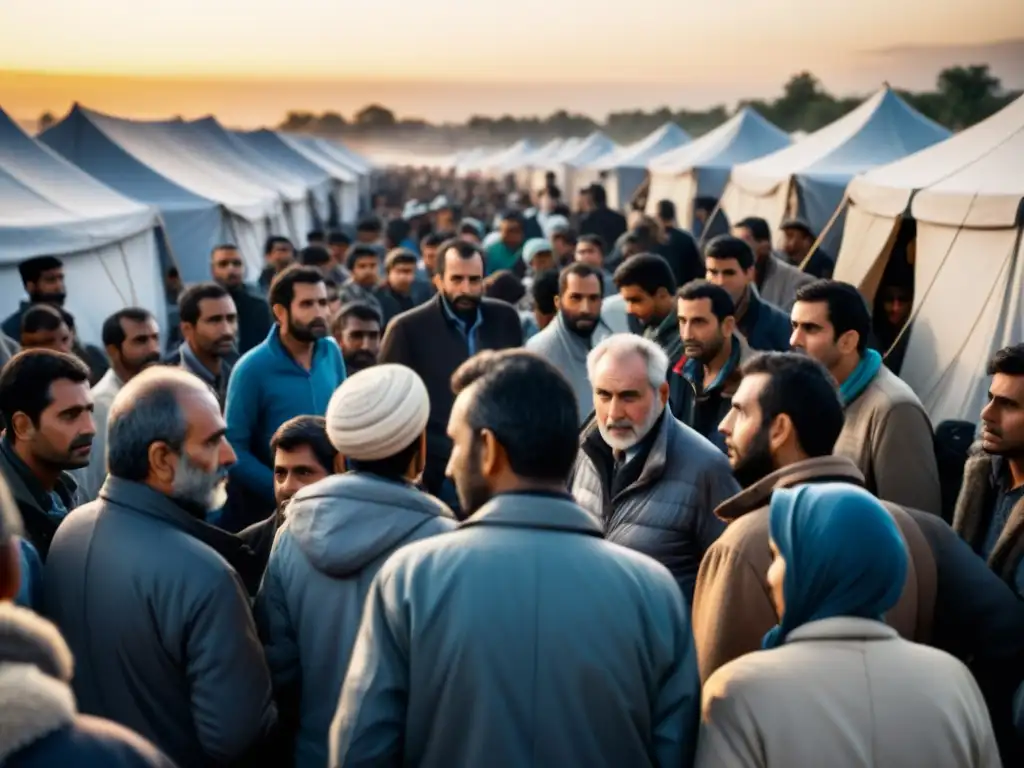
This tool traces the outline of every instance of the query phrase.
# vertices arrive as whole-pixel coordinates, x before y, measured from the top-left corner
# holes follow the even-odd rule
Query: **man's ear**
[[[148,447],[148,461],[150,474],[162,483],[169,485],[173,482],[178,462],[177,456],[167,443],[162,441],[155,441]]]
[[[849,330],[841,335],[836,342],[836,346],[842,354],[847,355],[856,351],[860,340],[860,336],[858,332],[853,330]]]
[[[287,310],[282,304],[274,304],[271,308],[275,320],[279,325],[283,327],[287,318]]]
[[[783,413],[778,415],[774,418],[769,426],[768,439],[770,449],[773,455],[777,453],[781,447],[792,441],[796,440],[795,426],[788,414]]]
[[[28,415],[20,411],[14,414],[8,427],[13,432],[13,436],[19,440],[30,440],[36,432],[36,427]]]
[[[736,322],[735,317],[730,315],[723,320],[721,324],[721,332],[724,337],[730,337],[735,333],[736,327]]]

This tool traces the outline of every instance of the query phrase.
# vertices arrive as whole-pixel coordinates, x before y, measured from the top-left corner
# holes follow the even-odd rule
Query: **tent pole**
[[[798,267],[799,270],[803,271],[824,240],[827,235],[847,206],[851,200],[845,193],[843,198],[819,235]]]

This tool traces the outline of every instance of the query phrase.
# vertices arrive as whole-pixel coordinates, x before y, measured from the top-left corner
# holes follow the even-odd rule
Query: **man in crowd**
[[[572,388],[549,363],[527,352],[484,353],[459,368],[451,383],[458,396],[447,429],[454,446],[448,470],[458,489],[463,519],[458,530],[405,547],[392,556],[374,579],[330,734],[330,765],[391,764],[462,766],[493,764],[496,754],[508,765],[689,765],[695,745],[699,698],[685,604],[668,572],[653,561],[602,540],[600,525],[564,493],[578,447]],[[473,702],[470,738],[464,738],[467,702]],[[410,610],[435,620],[410,621]],[[554,648],[572,648],[570,653],[551,653]]]
[[[300,250],[297,259],[298,263],[303,265],[317,268],[324,275],[325,279],[329,278],[333,270],[334,263],[329,252],[325,246],[310,244]]]
[[[988,364],[987,372],[991,379],[988,402],[981,414],[983,427],[980,442],[965,466],[964,480],[957,503],[953,524],[956,531],[989,565],[992,570],[1024,599],[1024,343],[999,349]]]
[[[519,278],[524,277],[526,267],[521,257],[522,249],[525,239],[524,230],[525,224],[522,214],[517,211],[508,211],[502,215],[498,226],[499,238],[486,249],[486,268],[489,275],[502,270],[509,270]]]
[[[759,351],[785,351],[789,349],[791,328],[788,315],[761,297],[755,286],[756,275],[755,258],[750,246],[744,241],[733,236],[723,235],[712,239],[705,248],[706,280],[720,286],[728,292],[734,303],[737,328],[743,335],[752,349]]]
[[[372,305],[362,302],[352,302],[344,305],[333,318],[331,328],[333,337],[340,347],[348,376],[376,364],[380,346],[382,324],[379,312]]]
[[[44,578],[45,609],[59,627],[77,660],[74,686],[82,711],[114,719],[150,739],[180,765],[242,762],[256,754],[276,720],[269,675],[249,608],[245,580],[259,579],[252,552],[237,538],[202,521],[207,512],[223,506],[228,469],[235,460],[216,399],[204,384],[180,369],[155,366],[129,381],[115,400],[109,417],[108,477],[99,500],[77,510],[64,521],[53,540]]]
[[[423,479],[426,489],[452,506],[456,501],[451,486],[445,487],[444,470],[452,447],[445,431],[454,398],[450,386],[451,374],[468,358],[485,349],[503,349],[522,345],[523,336],[519,316],[514,308],[503,302],[482,297],[485,265],[482,252],[468,241],[453,239],[442,245],[438,259],[439,294],[431,301],[397,318],[386,330],[379,357],[380,362],[404,364],[417,372],[426,384],[430,397],[431,409],[428,427],[427,461]]]
[[[825,279],[831,278],[834,268],[834,260],[820,247],[816,249],[807,264],[803,264],[817,238],[809,223],[799,218],[793,218],[783,222],[780,228],[784,238],[781,251],[787,260],[784,264],[788,263],[812,278]]]
[[[698,244],[694,236],[678,227],[676,207],[672,200],[658,201],[656,213],[657,222],[664,232],[664,237],[657,250],[669,262],[678,286],[704,276],[705,268]]]
[[[307,232],[306,237],[307,246],[324,247],[326,246],[326,239],[324,231],[320,229],[315,229]]]
[[[430,296],[434,295],[437,289],[434,280],[437,265],[438,249],[445,241],[456,235],[446,232],[432,232],[420,241],[420,258],[417,265],[416,282],[425,285]]]
[[[0,414],[6,427],[0,442],[0,469],[20,510],[27,538],[42,560],[46,560],[52,538],[59,524],[78,503],[77,484],[68,471],[88,466],[96,430],[92,416],[92,399],[88,382],[88,369],[76,356],[45,350],[27,350],[16,355],[0,373]]]
[[[370,245],[380,249],[383,235],[383,224],[380,218],[371,215],[363,218],[358,221],[356,227],[356,244]]]
[[[605,267],[605,256],[606,246],[598,235],[583,235],[577,241],[574,255],[575,261],[586,264],[601,271],[605,297],[617,295],[617,291],[612,274]]]
[[[555,303],[558,313],[556,319],[545,328],[526,342],[526,348],[551,362],[569,381],[576,395],[580,425],[588,420],[593,410],[593,393],[588,377],[586,362],[589,351],[610,333],[600,319],[603,291],[601,271],[584,263],[575,263],[563,269],[559,277],[559,288]]]
[[[259,286],[264,292],[268,292],[275,277],[295,262],[295,251],[294,247],[289,239],[281,236],[269,236],[265,244],[264,255],[266,265],[259,278]]]
[[[347,254],[352,242],[351,238],[342,231],[332,231],[327,238],[327,248],[330,254],[332,263],[327,277],[340,286],[348,279],[349,275],[347,268]]]
[[[813,276],[802,272],[788,261],[784,255],[776,256],[773,249],[771,229],[765,220],[757,217],[749,217],[735,224],[732,229],[732,234],[747,243],[753,251],[755,264],[754,281],[762,298],[784,312],[788,312],[794,303],[797,291],[801,286],[813,281]]]
[[[413,252],[402,249],[395,249],[388,253],[385,262],[385,281],[376,292],[382,304],[388,304],[394,314],[384,318],[385,326],[393,316],[409,310],[429,300],[430,294],[425,284],[416,282],[417,257]]]
[[[51,256],[39,256],[22,261],[18,267],[23,286],[28,296],[28,301],[22,301],[17,311],[7,318],[0,327],[3,333],[15,341],[21,343],[21,325],[22,317],[29,308],[38,304],[48,304],[59,308],[63,306],[66,296],[63,262],[58,258]]]
[[[212,252],[211,274],[214,281],[226,290],[234,304],[237,317],[237,347],[235,351],[239,357],[266,339],[273,322],[265,296],[266,290],[261,295],[244,283],[245,267],[241,255],[236,246],[229,244],[223,244],[215,247]],[[238,358],[234,354],[229,356],[229,363]]]
[[[710,440],[725,453],[725,439],[718,427],[731,408],[731,399],[741,379],[740,368],[752,354],[745,340],[736,331],[735,310],[731,297],[722,287],[696,279],[682,287],[677,294],[677,307],[679,331],[683,344],[684,356],[674,368],[670,380],[669,400],[672,412],[677,418]]]
[[[88,466],[72,473],[78,484],[79,503],[83,504],[96,499],[107,475],[106,460],[106,443],[108,416],[114,399],[126,383],[144,370],[160,362],[161,339],[156,319],[147,310],[140,308],[129,308],[117,311],[105,320],[102,330],[102,340],[112,367],[91,390],[95,433]]]
[[[479,220],[468,217],[462,219],[458,227],[457,236],[470,242],[480,247],[486,230],[483,225]],[[446,239],[450,239],[451,235],[447,233],[437,233],[443,235],[447,235]]]
[[[557,314],[555,299],[559,291],[559,275],[557,271],[551,270],[536,275],[531,284],[529,293],[532,300],[532,309],[519,311],[524,341],[532,338],[545,329],[553,322]]]
[[[215,283],[201,283],[188,287],[179,298],[179,312],[181,332],[184,339],[178,350],[177,364],[196,376],[212,389],[223,411],[232,364],[228,360],[233,356],[238,328],[238,315],[233,299],[226,289]]]
[[[329,337],[327,301],[323,275],[316,269],[295,265],[278,275],[271,286],[269,299],[276,322],[265,341],[245,355],[235,366],[229,381],[225,411],[229,440],[239,459],[232,469],[233,486],[244,492],[244,503],[232,506],[232,512],[242,512],[241,520],[221,523],[237,530],[255,521],[250,515],[272,507],[273,499],[273,482],[270,439],[282,423],[297,415],[322,415],[332,394],[346,377],[344,364],[339,347]]]
[[[27,308],[21,318],[20,340],[23,349],[43,349],[72,355],[73,340],[72,333],[59,309],[47,304],[36,304]]]
[[[739,490],[724,456],[711,443],[675,419],[666,407],[668,360],[663,350],[652,341],[628,334],[618,334],[605,339],[588,355],[587,366],[593,393],[595,419],[583,428],[571,489],[576,501],[601,523],[607,539],[652,556],[670,570],[689,603],[701,558],[725,527],[712,513],[716,505]]]
[[[807,483],[840,482],[863,486],[863,475],[848,458],[833,454],[833,447],[843,427],[844,415],[831,375],[817,362],[795,353],[755,355],[743,368],[743,379],[733,399],[733,408],[720,429],[725,433],[733,470],[745,490],[719,506],[715,513],[729,524],[725,532],[705,555],[698,577],[693,604],[693,627],[702,681],[730,660],[760,649],[763,635],[780,621],[763,580],[771,561],[768,540],[769,503],[774,489],[798,487]],[[969,663],[986,698],[1006,765],[1018,765],[1023,754],[1011,724],[1011,699],[1024,674],[1024,604],[937,515],[884,502],[900,528],[911,557],[906,586],[898,604],[884,619],[905,637],[937,647]]]
[[[792,348],[814,358],[825,366],[840,385],[839,394],[846,414],[843,429],[835,445],[835,454],[850,458],[864,474],[867,490],[888,501],[937,514],[942,510],[940,486],[932,426],[920,401],[910,387],[883,365],[879,353],[867,347],[871,332],[871,318],[864,299],[854,286],[835,281],[821,280],[802,286],[792,311]]]
[[[357,244],[348,252],[348,268],[351,276],[340,288],[339,299],[343,305],[355,301],[359,301],[371,304],[385,315],[380,296],[377,289],[379,284],[382,258],[379,248],[364,244]],[[396,307],[388,300],[388,308],[393,311]]]
[[[265,647],[285,730],[295,734],[295,766],[327,765],[329,730],[372,579],[392,552],[411,543],[455,528],[454,516],[446,506],[413,486],[425,461],[425,429],[429,413],[429,396],[417,374],[403,365],[382,365],[350,377],[332,397],[326,420],[331,446],[347,459],[352,472],[331,478],[295,495],[288,505],[286,520],[278,535],[254,608]],[[307,659],[319,659],[314,666]]]
[[[576,248],[578,241],[578,236],[572,228],[567,225],[565,226],[556,226],[551,229],[550,233],[546,233],[546,237],[549,239],[553,246],[554,254],[558,264],[563,266],[568,264],[574,259]]]
[[[586,191],[591,209],[582,216],[579,223],[579,235],[595,234],[601,237],[604,242],[610,244],[616,242],[620,236],[626,232],[626,221],[623,215],[609,208],[607,202],[607,194],[605,188],[599,184],[593,184]]]
[[[668,357],[669,364],[675,366],[682,354],[682,347],[676,316],[675,295],[677,287],[670,267],[662,256],[646,253],[634,256],[622,263],[615,271],[614,281],[625,304],[627,314],[637,319],[643,327],[643,336],[657,343]]]

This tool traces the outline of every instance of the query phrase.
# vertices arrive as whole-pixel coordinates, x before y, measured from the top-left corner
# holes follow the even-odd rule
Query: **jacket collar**
[[[40,513],[49,514],[53,506],[53,502],[49,494],[42,487],[29,468],[16,453],[7,435],[3,434],[0,438],[0,465],[5,464],[11,470],[4,473],[12,494],[16,500],[36,508]],[[73,506],[78,486],[73,477],[68,472],[61,472],[55,489],[70,513]]]
[[[482,311],[483,303],[478,304],[476,313],[472,323],[468,323],[461,319],[456,313],[442,293],[440,291],[434,296],[441,310],[442,315],[449,324],[464,333],[466,333],[482,325],[483,317]]]
[[[460,523],[459,528],[474,526],[499,526],[571,532],[600,537],[604,534],[600,524],[567,495],[527,492],[502,494],[495,497],[470,517]]]
[[[895,629],[879,621],[854,617],[833,617],[807,623],[791,631],[786,638],[786,644],[811,641],[848,640],[861,640],[866,641],[889,640],[899,638]]]
[[[804,460],[782,468],[768,475],[761,480],[720,504],[715,510],[715,515],[728,522],[732,521],[751,511],[758,509],[769,503],[773,490],[814,482],[823,482],[828,480],[841,481],[863,486],[864,476],[854,463],[846,457],[834,456],[824,456]]]
[[[623,495],[658,481],[664,474],[669,456],[673,453],[671,444],[677,421],[666,404],[659,419],[638,446],[653,438],[639,477],[616,495],[616,499]],[[596,416],[592,414],[582,431],[581,444],[591,462],[595,462],[594,454],[604,455],[607,461],[611,461],[612,450],[604,440],[597,425]]]

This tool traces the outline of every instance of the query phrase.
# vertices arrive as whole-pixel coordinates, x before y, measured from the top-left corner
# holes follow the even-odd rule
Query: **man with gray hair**
[[[675,419],[668,408],[668,356],[656,342],[630,334],[614,334],[597,345],[588,355],[587,367],[596,415],[582,428],[579,452],[569,488],[578,503],[602,523],[606,539],[649,555],[670,569],[688,602],[692,600],[694,584],[702,556],[726,527],[712,512],[717,505],[740,490],[725,456],[699,433]]]
[[[235,458],[217,400],[205,384],[183,369],[149,368],[124,385],[111,406],[108,425],[108,476],[96,501],[77,509],[63,521],[51,544],[44,580],[45,610],[61,629],[78,662],[74,685],[82,711],[121,722],[153,741],[180,765],[248,762],[276,721],[269,674],[249,606],[245,583],[259,581],[258,558],[236,537],[204,522],[206,512],[224,505],[227,473]]]

